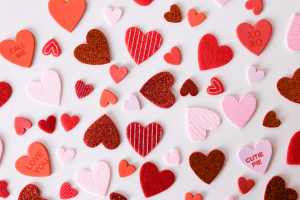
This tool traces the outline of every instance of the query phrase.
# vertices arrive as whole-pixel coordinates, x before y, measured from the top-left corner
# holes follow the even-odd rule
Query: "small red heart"
[[[1,182],[0,180],[0,197],[3,198],[7,198],[9,195],[9,193],[6,189],[8,185],[6,181],[2,180]]]
[[[26,185],[22,190],[19,195],[18,200],[47,200],[45,199],[40,198],[40,192],[39,188],[36,185],[32,184],[28,184],[30,185]]]
[[[54,132],[56,124],[56,117],[52,115],[51,115],[46,119],[48,120],[43,120],[43,119],[38,122],[38,125],[40,129],[47,133],[52,134]]]
[[[133,1],[142,6],[146,6],[150,5],[153,1],[154,0],[135,0]]]
[[[62,116],[61,114],[61,123],[64,129],[68,132],[74,128],[78,123],[79,122],[79,118],[75,115],[71,117],[67,114],[65,112]]]
[[[12,93],[12,89],[10,85],[8,83],[4,82],[0,82],[0,107],[2,107],[9,99]]]
[[[217,95],[222,93],[226,91],[225,90],[224,87],[222,83],[218,78],[214,77],[210,80],[211,84],[212,85],[207,88],[207,93],[211,95]]]
[[[66,182],[62,184],[60,188],[60,198],[63,199],[69,199],[73,198],[77,196],[78,192],[76,189],[71,189],[71,185],[67,182]]]
[[[254,181],[252,179],[248,179],[246,182],[246,179],[243,177],[239,177],[238,180],[238,185],[240,193],[243,195],[247,193],[252,189],[254,185]]]
[[[262,0],[248,0],[245,4],[246,9],[251,10],[253,10],[253,12],[255,15],[259,15],[262,11]]]
[[[196,96],[198,93],[198,89],[196,85],[192,80],[188,79],[187,79],[182,86],[180,90],[181,97],[182,96],[187,96],[189,94],[192,96]]]
[[[83,98],[89,95],[93,90],[94,89],[92,85],[89,84],[85,85],[85,83],[83,81],[79,80],[78,80],[75,85],[75,90],[76,94],[79,99]]]
[[[29,129],[33,126],[32,125],[31,121],[25,118],[20,117],[16,117],[14,123],[15,130],[17,134],[21,136],[22,135],[25,133],[25,129]]]
[[[118,84],[120,82],[124,79],[128,72],[128,69],[126,67],[122,67],[118,68],[117,66],[113,65],[109,68],[109,72],[111,76],[114,81],[114,82]]]
[[[115,104],[116,104],[118,100],[117,99],[117,98],[111,91],[104,89],[100,97],[100,106],[103,108],[107,107],[110,104],[114,105]]]
[[[180,50],[176,47],[172,47],[171,51],[170,53],[166,53],[164,56],[164,60],[169,64],[174,65],[180,65],[181,59]]]
[[[53,56],[56,57],[60,56],[61,52],[60,46],[59,45],[55,39],[54,38],[50,40],[44,45],[44,46],[42,50],[42,53],[45,55],[50,55],[52,53]]]

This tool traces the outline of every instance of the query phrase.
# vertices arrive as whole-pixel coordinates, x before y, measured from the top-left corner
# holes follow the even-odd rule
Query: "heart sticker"
[[[164,56],[164,60],[169,64],[174,65],[180,65],[181,60],[181,56],[179,48],[174,46],[174,48],[173,46],[170,53],[166,53]]]
[[[264,200],[284,199],[287,200],[297,200],[298,198],[297,192],[293,189],[287,188],[285,188],[285,182],[283,178],[279,176],[274,176],[268,183],[266,188],[264,196]]]
[[[290,140],[287,152],[287,159],[286,161],[288,165],[300,165],[300,131],[299,131],[295,133]]]
[[[21,135],[20,136],[24,134],[25,133],[25,129],[29,129],[33,126],[32,125],[31,121],[25,118],[20,117],[16,117],[14,123],[15,130],[17,135]]]
[[[170,8],[170,12],[165,13],[164,16],[165,20],[172,23],[178,23],[182,21],[182,18],[180,8],[175,4],[173,4]]]
[[[180,90],[180,95],[183,96],[187,96],[189,94],[192,96],[196,96],[198,93],[198,89],[196,85],[191,79],[187,79],[182,86]]]
[[[0,197],[3,198],[7,198],[9,195],[9,193],[6,189],[8,185],[6,181],[2,180],[1,182],[0,180]]]
[[[45,55],[50,55],[52,53],[53,56],[56,57],[60,56],[61,52],[60,46],[59,45],[55,39],[54,38],[50,40],[44,45],[44,46],[42,50],[42,53]]]
[[[245,4],[246,9],[251,10],[252,10],[255,15],[259,15],[262,11],[262,0],[248,0]]]
[[[300,104],[300,68],[294,72],[294,73],[292,78],[285,77],[280,79],[277,83],[277,88],[280,94],[287,99],[293,102]]]
[[[250,84],[256,83],[257,82],[264,78],[265,74],[264,71],[260,70],[257,70],[254,66],[250,66],[248,69],[248,80]]]
[[[111,8],[107,7],[108,8],[105,8],[103,13],[105,18],[109,25],[111,25],[111,26],[118,22],[122,15],[122,10],[119,8],[117,8],[113,10]]]
[[[19,195],[18,200],[47,200],[45,199],[40,198],[40,191],[38,187],[36,185],[32,184],[29,184],[25,186],[21,191]]]
[[[125,160],[121,160],[118,166],[118,170],[120,178],[122,178],[132,175],[136,170],[135,166],[133,165],[128,165],[128,162]]]
[[[202,196],[199,194],[198,193],[193,196],[191,193],[186,193],[185,196],[185,200],[202,200]]]
[[[299,51],[300,49],[300,16],[295,14],[290,25],[287,36],[287,47],[292,51]]]
[[[126,67],[122,67],[118,68],[117,66],[113,65],[109,68],[110,77],[111,76],[115,83],[117,83],[117,84],[123,80],[126,76],[128,72],[128,69]]]
[[[194,9],[190,9],[187,14],[188,20],[189,23],[191,27],[194,27],[200,25],[206,18],[205,14],[203,13],[198,13],[197,15],[197,11]]]
[[[67,182],[66,182],[62,184],[60,188],[60,199],[70,199],[76,197],[78,193],[78,191],[74,189],[71,189],[71,185]]]
[[[75,151],[70,149],[66,151],[65,150],[64,148],[58,148],[56,154],[57,157],[59,161],[62,165],[66,165],[67,164],[73,159],[75,155]]]
[[[89,84],[85,85],[85,84],[82,80],[78,80],[75,85],[75,90],[76,94],[79,99],[83,98],[87,96],[94,90],[93,86]]]
[[[61,123],[62,125],[65,130],[66,131],[68,132],[74,128],[79,122],[79,118],[75,115],[71,117],[68,114],[64,113],[61,117],[61,119],[60,117]]]
[[[167,165],[174,166],[178,166],[180,163],[180,155],[178,150],[174,148],[175,149],[171,149],[170,154],[171,155],[167,155],[163,156],[163,160]]]
[[[136,95],[132,94],[129,97],[129,101],[124,102],[123,107],[126,111],[131,112],[141,111],[140,110],[140,104],[138,99]]]
[[[224,91],[225,93],[225,91],[224,87],[222,83],[218,78],[214,77],[210,80],[211,86],[210,85],[207,89],[207,93],[211,95],[215,95],[222,94]]]
[[[251,179],[246,180],[244,177],[239,177],[237,183],[238,183],[238,187],[241,194],[243,195],[247,193],[253,188],[255,183],[253,183],[255,182]]]
[[[0,82],[0,107],[2,107],[9,99],[12,93],[12,89],[10,85],[8,83],[4,82]]]

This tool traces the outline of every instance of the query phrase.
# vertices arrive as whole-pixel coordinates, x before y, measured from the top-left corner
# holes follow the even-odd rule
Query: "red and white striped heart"
[[[42,53],[45,55],[50,55],[52,53],[53,56],[56,57],[60,56],[61,52],[60,46],[59,45],[55,39],[54,38],[50,40],[44,45],[44,46],[42,50]]]

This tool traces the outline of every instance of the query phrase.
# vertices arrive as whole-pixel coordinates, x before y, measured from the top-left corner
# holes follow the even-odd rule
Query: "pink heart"
[[[30,98],[42,104],[50,106],[59,106],[60,102],[61,90],[61,81],[59,75],[53,70],[48,70],[43,73],[41,80],[41,82],[37,81],[33,81],[27,85],[26,91]]]
[[[239,159],[242,164],[251,170],[259,174],[263,175],[265,172],[269,164],[270,159],[272,155],[272,147],[271,143],[268,140],[264,139],[260,139],[255,145],[254,150],[251,148],[246,146],[241,149],[240,150],[238,154]]]
[[[75,155],[75,151],[70,149],[70,150],[65,151],[65,149],[63,148],[59,148],[56,153],[57,157],[59,161],[62,165],[66,165],[68,163],[73,159]]]
[[[239,128],[242,128],[249,120],[253,114],[255,110],[256,106],[256,99],[253,95],[249,94],[245,94],[239,101],[234,97],[232,96],[228,96],[223,99],[222,103],[222,107],[223,111],[226,116],[233,124]]]
[[[0,139],[0,162],[2,157],[3,151],[3,142],[1,138]]]
[[[219,2],[219,5],[223,6],[230,0],[216,0],[217,2],[218,4]]]
[[[299,51],[300,49],[300,16],[298,15],[294,15],[293,19],[288,31],[287,38],[287,44],[288,48],[292,51]]]
[[[250,84],[251,84],[255,83],[259,81],[263,78],[264,78],[265,74],[264,71],[260,70],[256,71],[258,70],[253,66],[250,66],[248,69],[248,80]]]
[[[102,161],[98,161],[93,167],[92,171],[86,170],[81,170],[76,174],[75,178],[78,185],[84,190],[96,196],[104,198],[105,195],[109,184],[110,178],[110,168],[107,163]]]
[[[189,138],[194,142],[198,143],[202,141],[206,138],[206,131],[209,130],[213,130],[217,128],[220,124],[220,119],[218,115],[212,111],[207,109],[194,107],[192,107],[187,109],[187,129]]]
[[[111,26],[118,22],[122,15],[122,10],[118,8],[117,8],[113,10],[110,8],[108,7],[104,9],[104,16],[106,20]]]
[[[235,199],[231,197],[227,200],[235,200]]]
[[[174,166],[178,166],[180,163],[180,155],[178,150],[174,148],[175,149],[171,149],[170,154],[171,155],[167,155],[163,156],[163,161],[168,165]]]
[[[136,95],[132,94],[129,97],[129,101],[124,102],[123,107],[126,111],[132,112],[139,111],[140,109],[140,104],[138,99]]]

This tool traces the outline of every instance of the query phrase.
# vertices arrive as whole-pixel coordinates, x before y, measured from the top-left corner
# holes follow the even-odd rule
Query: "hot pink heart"
[[[62,165],[66,165],[68,163],[73,159],[75,155],[75,151],[70,149],[66,151],[65,150],[64,148],[60,148],[58,149],[56,154],[59,161]]]
[[[180,163],[180,155],[178,150],[174,148],[175,149],[171,149],[170,154],[171,155],[166,155],[163,157],[163,161],[168,165],[174,166],[178,166]]]

